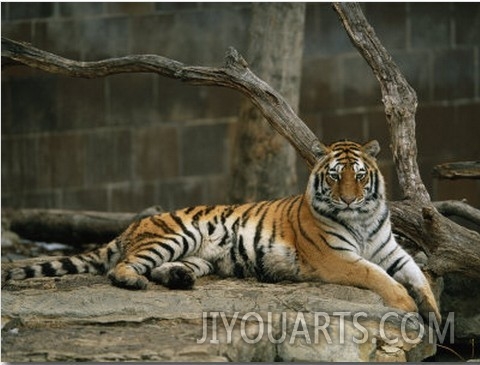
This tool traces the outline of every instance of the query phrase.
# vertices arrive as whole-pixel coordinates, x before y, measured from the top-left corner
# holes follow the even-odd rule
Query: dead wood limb
[[[91,62],[83,62],[67,59],[38,49],[27,44],[18,42],[2,37],[2,56],[40,70],[65,76],[87,78],[96,78],[123,73],[150,72],[196,85],[222,86],[239,91],[248,97],[258,108],[269,123],[294,146],[311,168],[315,163],[316,159],[313,147],[318,145],[318,139],[314,134],[300,119],[282,96],[265,82],[256,76],[248,67],[247,63],[239,53],[232,47],[227,50],[225,61],[225,66],[221,68],[189,66],[177,61],[156,55],[134,55]]]
[[[2,228],[13,231],[24,238],[37,241],[50,242],[58,242],[75,245],[91,243],[104,243],[108,242],[120,234],[134,220],[162,212],[161,207],[151,207],[137,214],[133,213],[120,213],[85,211],[76,211],[56,209],[2,209]]]
[[[353,44],[368,63],[379,82],[380,86],[392,143],[391,147],[403,196],[407,199],[414,199],[420,202],[430,202],[430,197],[421,179],[417,162],[417,148],[415,136],[415,116],[417,105],[417,97],[415,91],[409,84],[388,52],[383,46],[370,25],[364,16],[359,3],[334,3],[334,8],[338,14]]]
[[[454,200],[450,200],[444,201],[433,202],[433,204],[438,211],[443,215],[448,217],[451,216],[456,216],[472,222],[480,227],[480,210],[473,207],[466,203],[466,202]]]
[[[480,279],[480,236],[477,232],[465,228],[442,216],[432,206],[419,209],[418,205],[409,201],[390,202],[389,206],[392,214],[392,222],[395,233],[399,234],[414,242],[426,252],[428,258],[427,269],[439,277],[449,273],[459,273],[472,278]]]
[[[446,163],[440,164],[434,167],[433,172],[433,176],[442,179],[462,179],[460,178],[469,179],[480,179],[480,161],[467,161],[463,162]]]

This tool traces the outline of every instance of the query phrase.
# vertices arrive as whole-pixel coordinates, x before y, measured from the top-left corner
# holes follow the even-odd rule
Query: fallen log
[[[10,230],[16,233],[23,238],[29,239],[33,241],[50,242],[59,242],[74,245],[79,245],[91,243],[107,243],[128,227],[130,223],[137,219],[150,215],[160,213],[164,210],[156,205],[147,209],[139,213],[121,213],[86,211],[78,211],[55,209],[2,209],[2,228],[6,230]]]
[[[463,162],[458,162],[446,163],[440,164],[434,167],[433,172],[433,176],[442,179],[480,179],[480,161],[467,161]]]

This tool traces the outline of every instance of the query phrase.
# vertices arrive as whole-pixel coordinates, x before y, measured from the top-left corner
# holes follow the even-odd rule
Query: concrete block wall
[[[121,211],[137,211],[155,204],[171,209],[196,204],[228,203],[228,181],[238,109],[243,97],[238,93],[222,88],[193,86],[151,74],[130,74],[90,80],[69,78],[14,66],[2,72],[2,207],[37,207]],[[479,91],[480,5],[473,3],[416,4],[412,3],[369,3],[364,5],[365,13],[383,42],[418,93],[417,131],[421,172],[434,199],[465,198],[480,207],[480,182],[467,180],[435,181],[430,176],[434,164],[456,160],[476,160],[480,155],[480,96]],[[86,61],[137,53],[157,54],[195,65],[218,66],[222,64],[225,51],[229,45],[246,54],[251,13],[250,3],[2,3],[2,36],[28,42],[39,48],[67,57]],[[333,10],[328,3],[308,3],[307,10],[300,116],[324,142],[345,138],[360,140],[379,139],[383,148],[380,163],[390,187],[391,198],[400,198],[388,143],[388,131],[378,85],[367,65],[351,45]],[[303,162],[298,160],[299,192],[303,190],[308,173]]]

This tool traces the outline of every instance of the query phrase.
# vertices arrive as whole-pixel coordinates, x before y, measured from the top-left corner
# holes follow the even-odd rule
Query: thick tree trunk
[[[241,109],[233,155],[230,201],[237,203],[262,200],[291,195],[296,192],[296,154],[291,144],[272,129],[261,113],[249,99],[244,100]],[[283,95],[293,109],[297,110],[299,101],[305,10],[305,3],[254,3],[248,54],[251,69],[264,80]]]

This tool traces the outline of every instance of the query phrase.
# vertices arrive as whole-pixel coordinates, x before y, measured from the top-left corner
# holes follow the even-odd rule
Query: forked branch
[[[404,197],[426,203],[430,201],[429,195],[421,179],[417,162],[417,148],[415,136],[415,116],[417,105],[417,97],[415,91],[409,84],[388,52],[383,46],[363,14],[358,3],[334,3],[334,8],[340,17],[345,29],[353,44],[367,62],[379,82],[392,142],[391,146],[396,166],[401,189]]]

